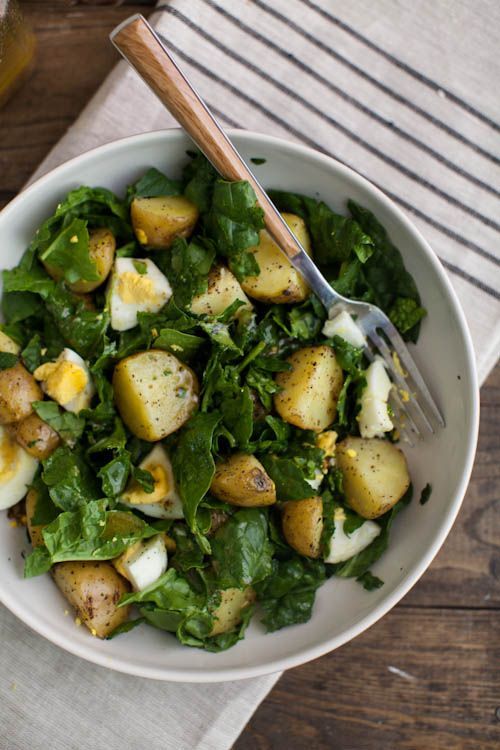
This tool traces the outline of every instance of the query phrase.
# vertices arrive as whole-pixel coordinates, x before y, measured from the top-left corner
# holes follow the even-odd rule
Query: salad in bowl
[[[329,577],[353,578],[369,592],[384,584],[370,569],[388,547],[393,519],[411,501],[411,479],[390,406],[391,383],[380,360],[365,359],[363,335],[345,311],[329,321],[323,308],[265,230],[261,211],[249,183],[223,181],[202,155],[189,152],[181,179],[175,180],[152,167],[120,196],[104,188],[84,186],[71,190],[39,228],[17,267],[3,271],[3,322],[0,334],[0,508],[8,509],[12,525],[26,524],[32,547],[24,562],[25,578],[49,573],[92,636],[107,640],[137,627],[151,626],[177,638],[183,645],[218,652],[241,640],[253,616],[269,631],[310,620],[317,590]],[[269,191],[284,219],[334,287],[345,296],[369,301],[384,309],[406,340],[416,342],[424,312],[415,283],[382,225],[368,209],[349,200],[347,216],[336,213],[326,203],[296,192]]]

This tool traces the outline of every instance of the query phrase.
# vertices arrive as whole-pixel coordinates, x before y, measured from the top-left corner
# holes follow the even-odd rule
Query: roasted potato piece
[[[207,291],[194,297],[191,303],[191,311],[196,314],[218,315],[223,313],[227,308],[238,299],[246,304],[238,309],[235,314],[236,319],[240,315],[243,310],[252,309],[252,306],[236,278],[229,269],[222,265],[213,268],[208,277],[208,287]]]
[[[18,443],[31,455],[39,460],[44,460],[50,456],[60,443],[60,437],[50,426],[34,413],[24,419],[15,425],[15,437]]]
[[[274,396],[274,407],[283,420],[303,429],[321,431],[327,428],[335,419],[338,397],[343,384],[343,374],[332,347],[321,345],[301,348],[293,353],[287,360],[292,366],[292,370],[277,373],[276,382],[283,390]]]
[[[170,353],[162,350],[151,350],[134,354],[120,361],[115,368],[113,376],[113,385],[115,400],[122,419],[134,435],[151,442],[159,441],[182,426],[189,418],[196,408],[198,401],[198,382],[195,373]]]
[[[369,519],[377,518],[392,508],[405,493],[410,485],[410,478],[405,457],[401,450],[386,440],[375,438],[367,439],[355,437],[348,437],[337,445],[336,454],[336,464],[343,474],[346,497],[349,504],[360,516]]]
[[[130,606],[117,607],[118,602],[122,595],[130,591],[130,587],[127,581],[119,575],[110,562],[85,562],[66,562],[56,564],[53,569],[53,575],[55,582],[67,600],[75,609],[77,615],[88,628],[92,634],[100,638],[104,638],[129,617]]]
[[[255,601],[256,595],[252,587],[247,587],[242,590],[235,588],[226,589],[221,591],[221,602],[212,614],[216,618],[210,635],[213,636],[232,631],[241,621],[242,611]]]
[[[0,352],[3,352],[15,354],[20,354],[21,347],[12,339],[6,334],[0,330]]]
[[[274,303],[295,303],[305,300],[309,294],[309,288],[301,275],[293,267],[266,230],[261,230],[260,239],[258,246],[249,249],[254,255],[260,269],[260,275],[246,278],[241,285],[244,291],[251,297],[263,302]],[[307,228],[303,219],[293,214],[283,213],[282,216],[291,230],[303,246],[307,253],[311,255],[311,244]]]
[[[283,533],[288,544],[300,554],[312,558],[320,558],[321,548],[321,538],[323,527],[323,506],[322,497],[315,496],[310,498],[294,501],[288,501],[284,506],[282,518],[282,525]]]
[[[210,488],[213,495],[217,498],[234,505],[243,507],[266,506],[276,502],[276,492],[274,483],[267,473],[262,465],[255,456],[242,453],[235,453],[226,460],[217,464],[215,474]]]
[[[37,547],[44,544],[43,536],[42,532],[45,525],[35,525],[31,522],[35,512],[38,499],[38,494],[36,490],[30,489],[27,494],[25,502],[26,512],[26,519],[29,536],[33,547]]]
[[[155,249],[167,249],[176,237],[187,237],[191,234],[198,219],[199,213],[196,205],[183,196],[176,196],[160,196],[148,198],[139,197],[133,200],[131,206],[131,220],[136,237],[140,244]]]
[[[19,362],[15,366],[0,371],[0,424],[11,424],[19,421],[30,415],[33,411],[32,406],[32,402],[38,400],[42,400],[43,396],[42,390],[31,373]]]
[[[114,260],[116,247],[115,237],[109,229],[105,228],[92,229],[89,233],[89,255],[91,260],[95,263],[97,272],[99,276],[99,280],[95,281],[90,281],[80,280],[68,285],[75,293],[82,294],[88,293],[93,291],[101,285],[107,278],[112,268]]]
[[[89,281],[81,279],[75,282],[66,284],[72,291],[79,294],[88,293],[93,291],[103,284],[110,272],[113,264],[116,246],[115,237],[109,229],[105,228],[97,228],[89,231],[89,254],[90,260],[94,262],[96,267],[96,271],[99,277],[97,280]],[[56,280],[64,279],[64,270],[51,264],[50,265],[50,257],[48,261],[42,261],[49,275]]]

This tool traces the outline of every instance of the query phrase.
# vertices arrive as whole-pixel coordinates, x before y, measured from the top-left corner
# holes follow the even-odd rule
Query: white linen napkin
[[[500,195],[499,110],[497,91],[500,69],[495,30],[500,26],[500,5],[493,0],[479,0],[475,4],[401,0],[362,0],[341,4],[318,0],[172,0],[161,4],[151,19],[203,96],[224,124],[270,133],[305,143],[339,158],[378,185],[406,211],[441,258],[464,307],[474,341],[481,382],[493,366],[500,350],[500,271],[498,199]],[[0,612],[0,722],[8,750],[103,750],[205,750],[229,748],[279,675],[220,685],[165,684],[122,675],[84,662],[38,637],[2,608]],[[133,71],[122,61],[37,171],[35,178],[67,159],[97,145],[129,134],[169,127],[176,124]]]

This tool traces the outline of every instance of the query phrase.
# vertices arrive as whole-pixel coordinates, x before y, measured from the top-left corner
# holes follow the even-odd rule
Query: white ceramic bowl
[[[49,577],[22,580],[22,551],[27,549],[25,530],[12,530],[4,513],[0,514],[0,599],[10,610],[38,633],[70,652],[101,665],[139,676],[175,681],[209,682],[241,679],[290,668],[327,653],[355,637],[379,619],[404,596],[430,564],[450,530],[463,499],[473,463],[478,429],[478,390],[471,341],[459,303],[440,264],[430,247],[400,210],[376,188],[354,172],[335,161],[307,148],[264,135],[235,131],[230,135],[245,158],[262,157],[267,161],[254,169],[264,186],[281,188],[321,197],[336,210],[345,211],[346,198],[352,198],[373,211],[402,252],[408,269],[414,276],[428,312],[414,356],[447,420],[446,429],[407,452],[415,490],[415,500],[396,520],[389,549],[373,569],[386,583],[379,590],[369,593],[352,580],[331,579],[318,591],[311,621],[266,635],[256,616],[243,641],[224,653],[213,654],[181,646],[172,636],[145,626],[109,642],[92,638],[86,629],[74,627],[73,618],[63,616],[67,605]],[[105,145],[75,158],[46,175],[11,202],[0,215],[1,264],[7,268],[16,264],[36,229],[68,191],[82,184],[107,187],[120,193],[152,164],[175,177],[186,160],[185,151],[193,145],[180,129],[135,136]],[[432,497],[424,507],[418,503],[419,492],[428,481],[433,485]]]

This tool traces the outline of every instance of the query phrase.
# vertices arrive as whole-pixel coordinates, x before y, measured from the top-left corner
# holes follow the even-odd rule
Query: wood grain
[[[429,570],[402,602],[371,629],[343,648],[314,662],[286,673],[257,712],[235,746],[235,750],[413,750],[487,750],[500,748],[500,414],[500,367],[482,388],[482,410],[479,447],[471,483],[454,529]],[[37,34],[39,46],[38,68],[31,80],[0,113],[0,206],[13,196],[81,110],[118,57],[106,38],[113,27],[133,12],[146,12],[151,2],[114,5],[67,0],[22,3]],[[388,670],[391,666],[404,671],[417,679],[408,679]]]

